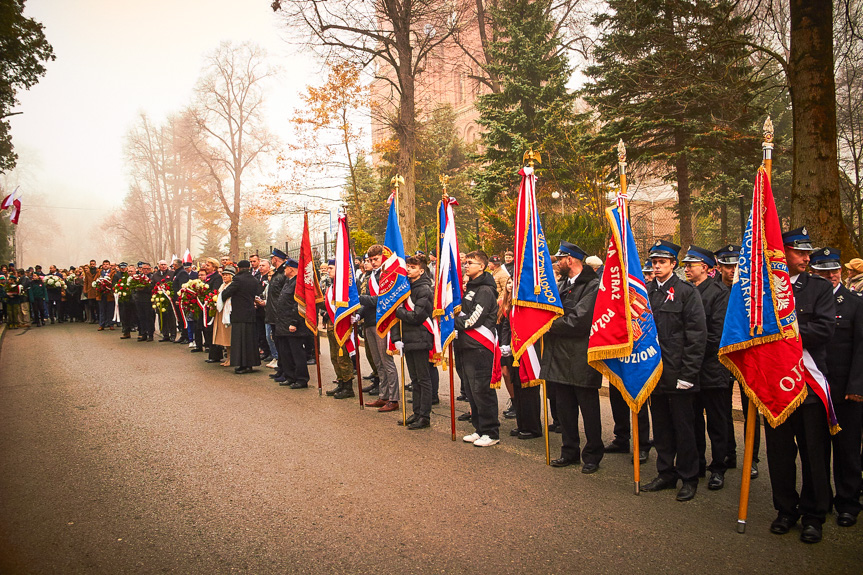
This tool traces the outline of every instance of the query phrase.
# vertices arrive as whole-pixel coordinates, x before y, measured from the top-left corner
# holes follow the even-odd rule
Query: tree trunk
[[[677,181],[678,209],[680,233],[680,244],[685,251],[693,242],[693,232],[691,202],[691,194],[688,167],[688,160],[684,153],[680,152],[675,161]],[[679,134],[675,134],[675,147],[679,150],[683,150],[683,136]]]
[[[838,165],[836,101],[833,59],[833,8],[831,0],[792,0],[790,4],[791,29],[790,36],[789,81],[792,104],[794,144],[791,227],[806,225],[815,245],[840,248],[844,262],[858,255],[841,215],[839,170]]]
[[[721,244],[728,244],[728,232],[727,209],[727,202],[723,202],[720,206],[720,228]]]
[[[415,171],[417,140],[415,100],[415,78],[411,72],[412,50],[410,43],[410,26],[404,28],[404,34],[397,39],[399,58],[402,63],[398,70],[400,90],[400,100],[397,120],[396,133],[399,141],[398,172],[404,179],[404,183],[400,190],[399,207],[400,223],[406,255],[415,251],[416,247]]]

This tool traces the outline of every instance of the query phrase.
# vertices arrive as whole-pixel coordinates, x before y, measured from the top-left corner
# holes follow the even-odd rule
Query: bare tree
[[[308,46],[332,61],[350,60],[364,67],[373,65],[374,77],[391,88],[394,111],[387,119],[398,140],[398,172],[406,181],[401,189],[400,220],[407,250],[411,251],[416,246],[415,193],[415,169],[418,131],[416,81],[425,68],[428,55],[437,47],[449,40],[461,22],[468,5],[465,1],[444,2],[437,0],[305,0],[286,2],[275,0],[272,5],[275,11],[282,11],[287,28],[303,34],[302,39]]]
[[[261,48],[251,43],[234,44],[225,41],[208,57],[203,75],[197,84],[195,101],[186,116],[194,129],[188,136],[188,143],[205,167],[210,189],[227,216],[230,241],[229,254],[235,259],[239,253],[239,229],[243,192],[243,176],[260,158],[274,148],[276,137],[266,128],[263,115],[264,93],[264,82],[276,72],[266,64],[265,54]]]

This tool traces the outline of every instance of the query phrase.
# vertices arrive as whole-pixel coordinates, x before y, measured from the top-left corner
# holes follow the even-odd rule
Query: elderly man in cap
[[[504,291],[507,282],[510,277],[510,275],[503,265],[501,258],[495,255],[490,257],[487,269],[488,272],[491,273],[497,287],[497,292],[499,298]]]
[[[863,259],[859,258],[854,258],[844,265],[849,271],[849,276],[846,282],[846,287],[857,295],[863,294]]]
[[[281,385],[287,385],[292,389],[308,388],[309,375],[303,343],[304,332],[308,332],[303,316],[299,312],[298,305],[295,296],[298,268],[298,262],[289,257],[284,268],[285,281],[280,293],[277,305],[275,333],[279,354],[279,369],[283,376],[275,379]]]
[[[719,278],[714,278],[709,275],[710,270],[716,266],[714,252],[692,244],[683,259],[684,269],[687,280],[695,285],[700,295],[706,317],[707,338],[699,382],[700,390],[695,396],[695,435],[699,458],[699,477],[709,470],[708,490],[717,490],[723,487],[726,468],[731,407],[726,398],[731,387],[731,373],[719,362],[718,353],[730,291]],[[707,420],[707,433],[710,439],[712,461],[706,465],[705,412]]]
[[[159,328],[162,335],[160,342],[172,342],[176,336],[177,326],[174,312],[170,310],[166,312],[158,315],[160,326]],[[158,261],[158,267],[153,273],[151,279],[154,286],[161,282],[167,281],[172,290],[172,284],[173,270],[170,269],[167,261],[163,259]]]
[[[653,424],[654,445],[657,451],[657,477],[642,489],[649,492],[675,488],[679,478],[683,484],[677,495],[677,501],[689,501],[696,495],[698,480],[698,456],[693,420],[695,396],[699,390],[699,381],[707,340],[707,329],[703,305],[697,288],[690,283],[678,278],[674,271],[677,266],[680,246],[666,240],[658,240],[648,254],[653,263],[654,277],[647,287],[650,304],[654,314],[663,361],[663,373],[651,397],[650,408]]]
[[[734,244],[729,244],[713,252],[717,263],[718,278],[729,290],[733,284],[742,247]],[[737,447],[733,419],[729,418],[728,425],[728,446],[726,460],[726,469],[732,469],[737,467]],[[754,443],[752,465],[749,476],[753,479],[759,476],[758,468],[761,434],[761,416],[756,411]],[[747,413],[749,400],[742,387],[738,384],[739,392],[741,400],[743,413]],[[727,411],[731,413],[733,400],[733,384],[728,387],[726,397]],[[748,420],[744,417],[744,433],[749,424]],[[729,379],[733,382],[734,376],[729,373]]]
[[[822,537],[822,527],[831,503],[831,493],[829,473],[830,441],[829,426],[824,405],[807,383],[808,396],[778,427],[765,426],[768,465],[774,505],[778,513],[770,528],[773,534],[785,534],[802,518],[803,528],[799,539],[806,543],[818,543]],[[828,346],[835,330],[836,312],[832,285],[828,280],[807,273],[812,247],[806,228],[802,227],[786,232],[782,235],[788,269],[794,296],[799,331],[802,342],[804,359],[811,376],[821,380],[829,373],[827,359]],[[797,456],[799,452],[802,469],[802,488],[797,492]]]
[[[861,487],[861,426],[863,422],[863,361],[863,298],[857,297],[841,283],[842,268],[840,262],[841,252],[837,249],[828,247],[811,253],[810,266],[817,274],[831,282],[836,306],[836,325],[834,334],[829,344],[829,352],[827,356],[828,378],[833,403],[841,431],[831,436],[833,451],[833,479],[835,490],[833,505],[837,513],[837,524],[846,527],[854,525],[861,510],[859,495]]]
[[[597,471],[604,452],[598,391],[601,387],[602,375],[587,364],[588,341],[600,281],[593,268],[584,265],[585,251],[573,243],[562,241],[555,256],[562,276],[558,285],[564,314],[553,322],[544,338],[544,344],[541,362],[541,376],[555,387],[558,421],[562,429],[561,456],[550,463],[555,467],[563,467],[582,462],[582,473],[589,474]],[[585,446],[581,451],[578,425],[579,409],[584,422]]]

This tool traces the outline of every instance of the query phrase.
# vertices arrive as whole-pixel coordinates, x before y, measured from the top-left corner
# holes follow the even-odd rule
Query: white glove
[[[694,384],[678,379],[677,382],[676,388],[680,390],[687,390],[693,387]]]
[[[404,349],[404,344],[402,341],[393,342],[396,349],[399,353],[402,353]]]
[[[352,323],[357,323],[360,321],[361,317],[361,315],[359,314],[354,314],[352,317]]]
[[[500,346],[501,355],[504,357],[508,357],[512,355],[510,346]]]

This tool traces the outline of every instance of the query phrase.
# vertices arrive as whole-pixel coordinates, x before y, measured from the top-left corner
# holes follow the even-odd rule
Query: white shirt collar
[[[572,277],[567,280],[569,284],[570,285],[574,284],[577,279],[580,275],[580,273]]]
[[[793,285],[794,284],[796,283],[798,278],[799,278],[799,274],[797,274],[793,276],[790,276],[790,281]]]
[[[841,286],[843,284],[839,283],[834,287],[833,292],[835,294]]]

